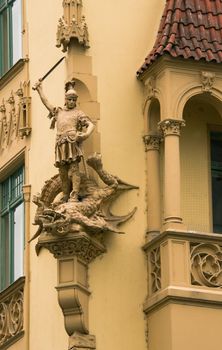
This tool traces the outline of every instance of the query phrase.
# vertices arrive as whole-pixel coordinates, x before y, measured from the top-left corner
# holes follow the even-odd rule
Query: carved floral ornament
[[[57,42],[56,46],[59,47],[63,46],[63,52],[66,52],[72,38],[73,39],[77,39],[80,45],[86,48],[89,48],[88,30],[85,18],[82,14],[82,0],[63,0],[63,4],[64,14],[59,20],[57,31]]]
[[[15,93],[12,90],[10,95],[7,99],[3,99],[0,105],[0,151],[7,148],[11,142],[19,137],[24,138],[22,137],[27,136],[31,133],[30,120],[30,109],[31,99],[28,94],[29,88],[29,82],[23,82]]]
[[[202,90],[205,92],[211,92],[215,81],[215,73],[207,71],[203,71],[201,72],[201,76]]]
[[[222,288],[222,247],[216,244],[208,243],[202,243],[198,244],[191,244],[191,283],[194,285],[204,286],[214,288]]]
[[[171,119],[167,119],[162,121],[159,124],[159,129],[163,132],[164,136],[173,135],[180,136],[181,127],[186,125],[184,120]]]

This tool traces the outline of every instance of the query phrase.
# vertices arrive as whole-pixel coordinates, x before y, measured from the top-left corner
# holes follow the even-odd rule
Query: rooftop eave
[[[196,61],[193,59],[186,59],[179,57],[174,58],[168,54],[165,54],[165,55],[158,57],[153,63],[148,66],[146,70],[142,73],[137,76],[138,80],[145,82],[149,77],[154,75],[156,76],[162,72],[164,70],[168,68],[176,68],[182,70],[180,71],[189,70],[207,70],[211,71],[218,72],[218,74],[221,74],[222,62],[221,64],[214,61],[208,62],[207,61],[203,59]]]

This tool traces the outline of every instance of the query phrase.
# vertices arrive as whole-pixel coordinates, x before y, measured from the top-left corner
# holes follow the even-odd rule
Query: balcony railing
[[[24,288],[25,278],[21,277],[6,289],[0,293],[0,349],[5,349],[17,340],[21,338],[24,334],[23,327],[23,306]]]

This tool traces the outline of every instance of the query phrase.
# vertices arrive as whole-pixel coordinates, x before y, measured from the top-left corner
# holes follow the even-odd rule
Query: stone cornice
[[[145,243],[143,247],[141,248],[145,251],[149,251],[155,247],[168,239],[177,239],[186,240],[190,242],[195,242],[199,243],[200,241],[204,243],[210,243],[221,244],[221,234],[212,233],[208,233],[193,231],[182,231],[177,230],[174,231],[170,230],[166,230],[161,233],[151,241]]]
[[[210,307],[215,306],[213,307],[222,308],[222,300],[221,298],[222,294],[221,290],[210,290],[203,287],[203,288],[192,286],[191,288],[189,287],[173,286],[169,286],[169,287],[159,291],[154,295],[146,300],[144,304],[144,311],[147,315],[156,309],[156,308],[163,307],[168,304],[180,304],[184,305],[185,304],[190,305]]]

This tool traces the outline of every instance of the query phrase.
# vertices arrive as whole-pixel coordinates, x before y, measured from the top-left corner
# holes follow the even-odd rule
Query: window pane
[[[2,24],[1,28],[2,34],[1,40],[2,40],[1,52],[2,58],[2,69],[3,75],[9,68],[9,44],[8,40],[9,36],[8,25],[8,11],[6,10],[4,10],[1,15],[1,20]]]
[[[13,55],[13,64],[15,64],[22,56],[22,20],[21,16],[22,12],[22,4],[21,0],[17,0],[13,3],[12,10],[12,27]]]
[[[211,161],[212,183],[212,189],[213,221],[213,231],[216,233],[222,233],[222,132],[211,132]]]
[[[21,167],[17,172],[12,175],[11,188],[11,199],[13,200],[21,196],[22,194],[23,176],[23,170]]]
[[[4,209],[8,207],[9,199],[9,181],[7,180],[3,183],[2,184],[2,194],[1,209]]]
[[[14,213],[14,280],[15,280],[23,275],[23,260],[24,240],[24,218],[23,203],[17,207],[15,208]]]
[[[1,242],[0,250],[1,256],[0,254],[1,270],[1,279],[0,277],[1,284],[0,289],[3,289],[7,287],[10,283],[10,248],[9,227],[9,215],[7,214],[2,217],[1,224],[1,229],[0,244]]]

